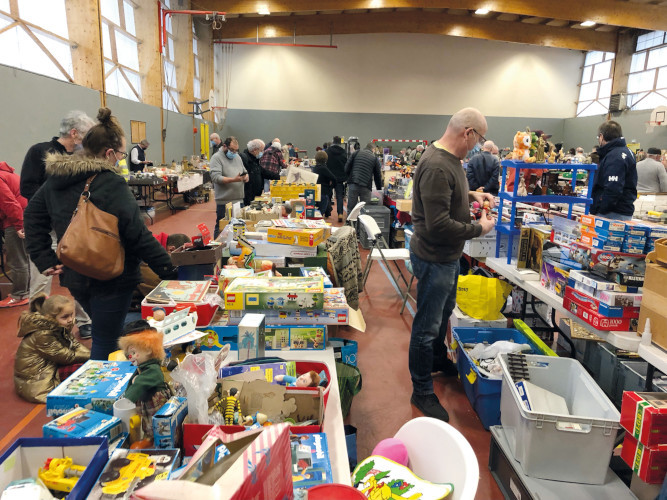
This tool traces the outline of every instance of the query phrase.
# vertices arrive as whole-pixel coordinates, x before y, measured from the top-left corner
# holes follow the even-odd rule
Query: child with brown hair
[[[37,294],[30,302],[29,311],[25,311],[20,315],[18,337],[23,338],[16,353],[14,373],[15,388],[19,396],[28,401],[36,403],[45,403],[47,394],[91,356],[89,349],[79,343],[72,334],[75,313],[73,300],[64,296],[56,295],[49,297],[43,294]]]

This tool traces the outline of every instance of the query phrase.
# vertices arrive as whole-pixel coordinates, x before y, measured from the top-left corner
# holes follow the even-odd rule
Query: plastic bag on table
[[[491,278],[475,275],[467,275],[463,276],[459,276],[458,281],[456,302],[462,312],[473,318],[481,320],[489,321],[501,318],[500,312],[512,288],[511,285],[496,278]]]
[[[214,391],[217,380],[217,372],[214,361],[212,358],[204,353],[198,354],[188,354],[178,366],[171,372],[171,377],[174,382],[180,384],[185,391],[188,402],[188,413],[191,423],[207,424],[209,420],[208,417],[208,397]]]

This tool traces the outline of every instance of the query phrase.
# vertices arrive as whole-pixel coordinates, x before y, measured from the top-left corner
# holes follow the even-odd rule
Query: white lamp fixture
[[[590,27],[595,25],[596,23],[592,21],[585,21],[580,24],[583,27]]]
[[[477,9],[475,12],[476,15],[485,15],[489,13],[489,9],[483,8],[479,8],[481,9]]]
[[[258,7],[258,14],[261,15],[267,16],[270,15],[270,11],[267,3]]]

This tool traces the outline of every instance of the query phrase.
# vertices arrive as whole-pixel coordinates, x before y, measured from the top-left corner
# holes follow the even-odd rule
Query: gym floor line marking
[[[22,420],[11,429],[5,437],[0,440],[0,450],[4,449],[8,445],[13,441],[15,436],[19,434],[44,408],[46,406],[43,404],[37,404]]]

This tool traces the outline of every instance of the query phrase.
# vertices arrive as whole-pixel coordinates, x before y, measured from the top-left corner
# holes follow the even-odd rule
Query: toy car
[[[154,474],[155,470],[155,465],[154,461],[149,455],[140,453],[129,453],[126,458],[122,458],[114,460],[107,465],[107,470],[101,475],[99,479],[103,494],[116,495],[128,491],[135,479],[141,480]]]
[[[68,457],[62,458],[51,458],[47,459],[44,468],[40,468],[38,472],[38,476],[48,488],[56,491],[71,492],[80,477],[85,471],[86,467],[74,464],[72,459]]]

